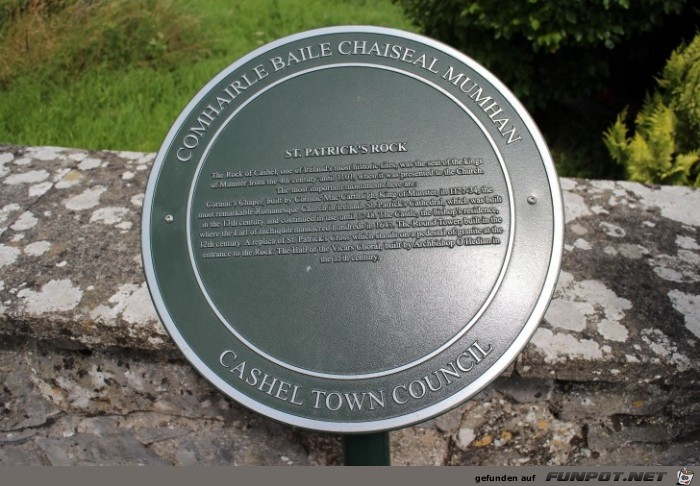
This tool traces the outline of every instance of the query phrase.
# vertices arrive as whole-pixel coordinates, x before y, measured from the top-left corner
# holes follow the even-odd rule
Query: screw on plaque
[[[532,205],[536,204],[537,200],[537,197],[533,195],[531,195],[527,198],[527,202],[531,205]]]
[[[164,221],[169,224],[173,222],[174,221],[174,217],[170,214],[169,214],[164,217]]]

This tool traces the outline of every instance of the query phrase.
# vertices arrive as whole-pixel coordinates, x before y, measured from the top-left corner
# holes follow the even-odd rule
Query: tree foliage
[[[612,52],[624,45],[629,46],[641,36],[659,27],[671,16],[681,13],[688,0],[528,0],[509,2],[498,0],[396,0],[422,29],[425,34],[452,45],[478,61],[501,78],[530,109],[543,108],[551,101],[586,97],[605,90],[605,84],[615,66],[620,64]],[[647,47],[640,45],[642,53]]]
[[[624,166],[630,180],[648,183],[682,184],[700,187],[700,33],[690,44],[679,48],[673,52],[657,82],[658,90],[646,99],[635,119],[635,133],[629,138],[626,123],[626,110],[619,115],[616,122],[604,135],[604,141],[613,159]]]

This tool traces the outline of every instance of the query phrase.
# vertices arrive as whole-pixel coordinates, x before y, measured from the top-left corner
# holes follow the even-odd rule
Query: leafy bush
[[[501,0],[395,0],[422,29],[425,34],[447,43],[474,58],[502,79],[531,110],[544,107],[552,100],[580,99],[606,91],[606,83],[614,66],[619,65],[621,60],[613,57],[614,48],[637,49],[641,60],[660,39],[650,38],[640,45],[638,37],[662,25],[670,15],[681,13],[688,0],[596,0],[558,1],[536,0],[505,2]],[[671,45],[678,45],[678,38]]]
[[[636,130],[631,138],[627,137],[626,110],[619,115],[616,122],[604,135],[604,141],[613,159],[626,167],[628,179],[645,183],[684,184],[700,187],[700,34],[687,46],[682,46],[673,52],[657,82],[660,89],[646,99],[642,108],[635,118]]]

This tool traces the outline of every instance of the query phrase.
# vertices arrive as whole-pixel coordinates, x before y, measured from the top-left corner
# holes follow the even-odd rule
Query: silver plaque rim
[[[521,103],[500,80],[470,57],[445,44],[421,35],[391,28],[353,25],[319,28],[287,36],[271,42],[241,57],[212,78],[192,99],[182,111],[170,129],[155,158],[146,188],[142,215],[141,230],[142,261],[147,285],[157,312],[167,331],[186,358],[202,376],[224,393],[246,407],[273,419],[292,425],[320,431],[342,433],[363,433],[390,430],[416,424],[446,412],[472,397],[498,377],[517,357],[535,332],[548,307],[558,279],[563,251],[564,223],[564,208],[561,190],[554,164],[544,139],[534,121]],[[153,250],[150,237],[153,218],[153,200],[167,152],[173,143],[178,131],[193,109],[216,85],[245,63],[283,45],[301,40],[326,35],[344,33],[361,33],[385,35],[407,39],[433,48],[460,61],[477,73],[495,88],[521,118],[542,159],[552,202],[552,245],[549,264],[538,298],[528,319],[513,342],[497,361],[467,386],[445,399],[430,406],[403,415],[381,420],[360,422],[344,422],[312,419],[284,412],[252,399],[221,379],[196,353],[188,344],[170,315],[158,284],[158,277],[154,269]]]

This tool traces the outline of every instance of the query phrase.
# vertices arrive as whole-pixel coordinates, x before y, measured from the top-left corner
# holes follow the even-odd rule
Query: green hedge
[[[607,82],[615,65],[621,63],[614,51],[622,46],[626,50],[635,49],[637,58],[643,59],[657,39],[649,37],[639,44],[640,36],[652,32],[677,15],[685,8],[688,0],[527,0],[507,2],[500,0],[396,0],[425,34],[453,46],[474,58],[502,79],[531,110],[545,107],[552,101],[583,98],[605,91]]]

